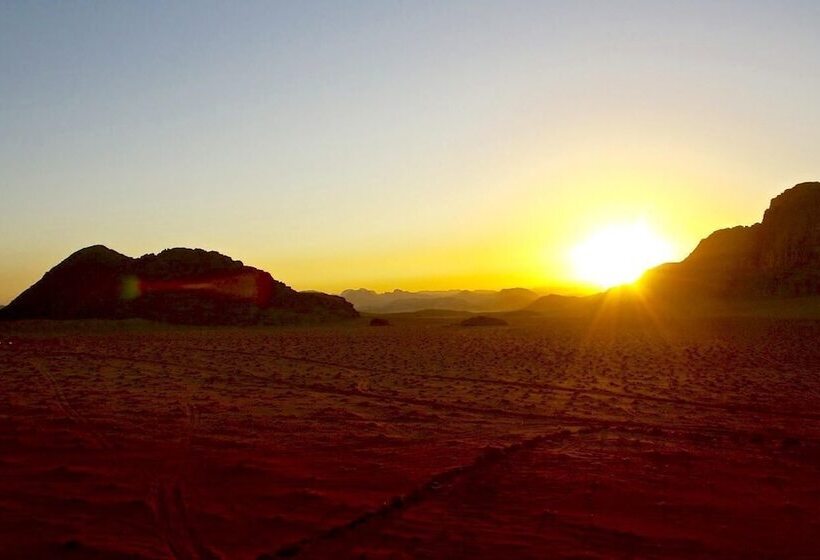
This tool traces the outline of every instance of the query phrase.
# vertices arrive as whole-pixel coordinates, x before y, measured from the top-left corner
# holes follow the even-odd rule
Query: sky
[[[99,243],[132,256],[179,246],[211,248],[265,270],[296,288],[337,292],[346,288],[417,289],[539,287],[572,289],[577,283],[568,261],[573,246],[606,225],[640,220],[668,242],[678,260],[714,229],[758,221],[771,198],[797,182],[820,179],[820,2],[355,1],[319,2],[5,2],[0,6],[0,303],[6,303],[76,249]]]

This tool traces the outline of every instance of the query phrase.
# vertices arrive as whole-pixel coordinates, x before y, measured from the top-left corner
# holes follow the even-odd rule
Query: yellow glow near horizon
[[[671,244],[652,229],[649,225],[642,221],[608,225],[594,232],[572,249],[570,254],[575,276],[580,281],[607,288],[636,281],[650,267],[669,261],[673,256]]]

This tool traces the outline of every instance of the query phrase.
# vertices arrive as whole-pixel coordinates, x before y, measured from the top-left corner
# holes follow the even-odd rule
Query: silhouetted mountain
[[[701,241],[692,253],[682,262],[664,264],[647,271],[642,278],[636,291],[625,288],[615,288],[604,293],[583,297],[544,296],[524,309],[545,314],[568,316],[586,316],[599,313],[604,305],[611,304],[623,311],[650,307],[654,310],[690,313],[713,312],[749,312],[776,313],[781,308],[810,315],[820,315],[820,182],[797,184],[773,199],[761,222],[750,226],[739,226],[716,231]]]
[[[735,299],[753,297],[786,297],[820,295],[820,182],[799,184],[774,198],[759,224],[719,230],[702,240],[695,250],[682,262],[662,265],[647,272],[642,281],[645,290],[659,297],[669,298],[701,296]]]
[[[483,290],[473,291],[467,290],[427,291],[413,292],[398,290],[392,292],[378,293],[367,289],[345,290],[341,295],[355,306],[358,311],[377,313],[405,313],[429,309],[480,312],[498,312],[519,309],[538,298],[538,294],[524,288],[513,288],[497,291]]]
[[[177,323],[200,324],[268,324],[348,318],[358,315],[351,304],[339,297],[318,293],[298,292],[271,277],[269,273],[249,266],[213,251],[183,248],[167,249],[158,254],[148,254],[138,258],[127,257],[100,244],[76,252],[45,274],[43,278],[21,294],[0,312],[0,317],[10,319],[70,319],[101,318],[108,319],[139,318]]]

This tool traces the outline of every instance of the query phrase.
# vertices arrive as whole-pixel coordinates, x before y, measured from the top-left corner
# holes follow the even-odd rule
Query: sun
[[[671,246],[663,237],[659,235],[643,220],[629,223],[612,224],[595,231],[571,250],[570,254],[575,276],[581,282],[607,288],[636,281],[648,268],[671,260],[673,256]]]

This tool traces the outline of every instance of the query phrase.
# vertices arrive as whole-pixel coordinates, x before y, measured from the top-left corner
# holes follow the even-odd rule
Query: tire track
[[[155,483],[150,497],[156,525],[164,541],[176,560],[218,560],[222,557],[209,547],[189,518],[188,509],[183,490],[183,475],[191,465],[191,453],[194,435],[200,424],[200,414],[189,393],[187,400],[181,404],[187,423],[187,430],[180,442],[177,463],[168,476],[160,477]]]
[[[486,449],[471,463],[449,469],[434,475],[424,483],[404,495],[396,496],[385,502],[383,506],[363,514],[346,523],[332,527],[317,534],[284,546],[272,553],[259,555],[256,560],[273,560],[277,558],[289,558],[296,557],[316,546],[342,538],[365,525],[384,520],[408,508],[413,507],[433,497],[446,487],[454,485],[458,480],[481,469],[512,460],[518,455],[546,442],[561,442],[573,436],[567,430],[548,435],[539,435],[505,447]],[[598,430],[607,429],[603,427]]]
[[[421,379],[433,379],[490,384],[565,393],[573,395],[597,395],[632,400],[641,400],[703,409],[716,410],[730,414],[747,412],[779,418],[820,421],[820,414],[792,411],[779,411],[753,405],[711,403],[617,392],[594,388],[587,389],[500,380],[484,380],[467,377],[403,373],[403,377],[413,377]],[[321,384],[299,384],[246,372],[240,372],[234,375],[244,375],[259,380],[264,380],[267,384],[312,391],[317,393],[350,396],[407,404],[426,406],[434,409],[456,411],[490,416],[537,420],[556,420],[586,423],[588,418],[560,413],[555,415],[512,411],[501,409],[463,405],[410,397],[400,397],[359,390],[348,390]],[[108,359],[139,363],[147,363],[178,368],[193,368],[219,374],[225,372],[217,368],[143,358],[85,352],[58,351],[46,353],[50,355],[66,355],[100,359]],[[280,359],[291,360],[383,375],[394,373],[356,366],[348,366],[304,358],[284,357]],[[276,355],[234,351],[228,351],[256,357],[263,356],[280,358]],[[610,420],[611,425],[637,425],[633,422]],[[223,353],[219,350],[187,348],[189,350],[213,353]]]
[[[600,388],[576,388],[539,382],[533,383],[505,380],[476,378],[467,376],[452,376],[436,374],[425,374],[410,372],[402,372],[402,377],[411,377],[419,379],[461,382],[518,388],[570,394],[574,399],[580,394],[611,397],[622,399],[642,401],[732,412],[749,412],[768,415],[802,419],[820,420],[820,414],[775,411],[761,406],[741,403],[731,403],[727,404],[648,395],[642,393],[614,391]],[[269,352],[257,353],[234,350],[224,350],[190,347],[183,347],[184,350],[222,354],[226,353],[258,357],[269,357],[282,360],[293,361],[342,369],[365,372],[382,376],[394,375],[396,372],[374,368],[346,364]]]
[[[461,412],[486,417],[539,421],[566,425],[587,426],[591,423],[600,424],[600,420],[594,420],[588,417],[569,415],[562,412],[547,414],[513,411],[505,409],[464,405],[411,397],[401,397],[356,389],[345,389],[322,384],[297,383],[246,372],[242,372],[233,375],[242,375],[271,385],[323,394],[358,398],[375,401],[379,404],[390,403],[415,405],[446,412]],[[82,353],[83,358],[118,360],[135,363],[141,362],[159,364],[175,367],[192,367],[188,364],[183,364],[119,356]],[[628,427],[655,427],[657,425],[626,420],[609,419],[606,423],[611,426]],[[224,373],[220,369],[197,366],[197,370],[215,373]],[[685,426],[679,426],[683,430]]]
[[[200,421],[200,414],[189,395],[187,401],[180,403],[186,418],[188,428],[180,444],[176,467],[170,476],[159,477],[152,486],[148,501],[152,508],[157,529],[176,560],[219,560],[221,557],[207,546],[189,519],[183,491],[182,474],[190,462],[190,452],[194,435]],[[115,447],[102,435],[90,428],[88,422],[69,402],[53,375],[41,364],[35,360],[28,360],[51,386],[58,406],[62,413],[78,425],[83,427],[86,434],[95,439],[103,448],[111,449]],[[104,355],[87,352],[50,351],[39,352],[37,356],[64,356],[142,363],[178,368],[187,365],[158,360],[140,359],[123,356]]]
[[[77,411],[66,396],[56,378],[49,370],[49,369],[37,360],[33,359],[28,361],[45,381],[49,385],[54,396],[54,400],[60,413],[67,418],[82,431],[84,435],[95,443],[96,447],[109,450],[116,448],[105,435],[94,429],[89,421],[82,414]]]
[[[221,558],[205,544],[188,517],[186,502],[184,498],[181,483],[177,477],[172,479],[159,481],[154,488],[152,503],[156,522],[161,536],[176,560],[217,560]]]

